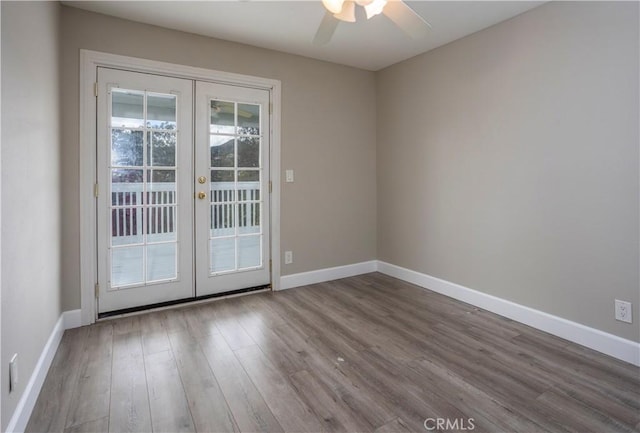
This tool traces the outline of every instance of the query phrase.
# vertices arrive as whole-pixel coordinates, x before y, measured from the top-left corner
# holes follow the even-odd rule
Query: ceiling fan
[[[363,7],[365,11],[367,19],[382,13],[392,21],[402,30],[411,37],[417,39],[424,37],[428,32],[431,27],[431,25],[406,4],[401,0],[321,0],[327,11],[321,22],[313,41],[314,45],[323,45],[328,43],[331,39],[340,21],[351,22],[356,22],[355,11],[357,5]]]

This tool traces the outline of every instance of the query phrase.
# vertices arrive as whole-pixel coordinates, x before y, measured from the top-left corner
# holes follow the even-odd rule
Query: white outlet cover
[[[615,299],[615,319],[623,322],[632,323],[632,303]]]
[[[292,251],[285,251],[284,260],[285,258],[285,264],[292,264],[293,262],[293,256]]]

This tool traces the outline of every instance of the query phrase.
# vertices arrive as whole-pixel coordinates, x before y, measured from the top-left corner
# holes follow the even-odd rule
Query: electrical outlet
[[[284,256],[285,265],[286,264],[292,264],[293,262],[293,255],[292,251],[285,251]]]
[[[9,391],[10,393],[17,388],[18,380],[18,355],[16,352],[11,359],[9,369],[9,376],[10,374],[9,383]]]
[[[615,299],[615,319],[623,322],[632,323],[632,303]]]

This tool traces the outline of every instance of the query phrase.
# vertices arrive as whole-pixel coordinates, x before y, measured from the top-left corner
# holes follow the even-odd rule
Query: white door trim
[[[95,285],[97,281],[96,208],[95,204],[94,187],[96,180],[96,98],[94,94],[94,84],[97,80],[96,73],[98,66],[126,69],[135,72],[152,73],[174,77],[266,89],[270,91],[272,108],[271,121],[271,140],[270,157],[272,190],[271,199],[271,248],[272,270],[271,278],[273,290],[278,290],[280,285],[280,164],[281,116],[281,82],[277,80],[212,70],[106,53],[82,49],[80,53],[79,149],[80,169],[80,271],[82,326],[94,323],[96,319]]]

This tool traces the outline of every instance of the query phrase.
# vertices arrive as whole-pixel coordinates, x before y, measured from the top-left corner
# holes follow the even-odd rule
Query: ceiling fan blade
[[[327,11],[324,16],[320,24],[315,36],[313,40],[313,45],[324,45],[328,43],[331,39],[339,23],[339,21],[331,12]]]
[[[383,14],[393,21],[398,27],[411,37],[415,39],[419,39],[425,37],[431,27],[431,25],[406,4],[400,0],[390,0],[383,9]]]

